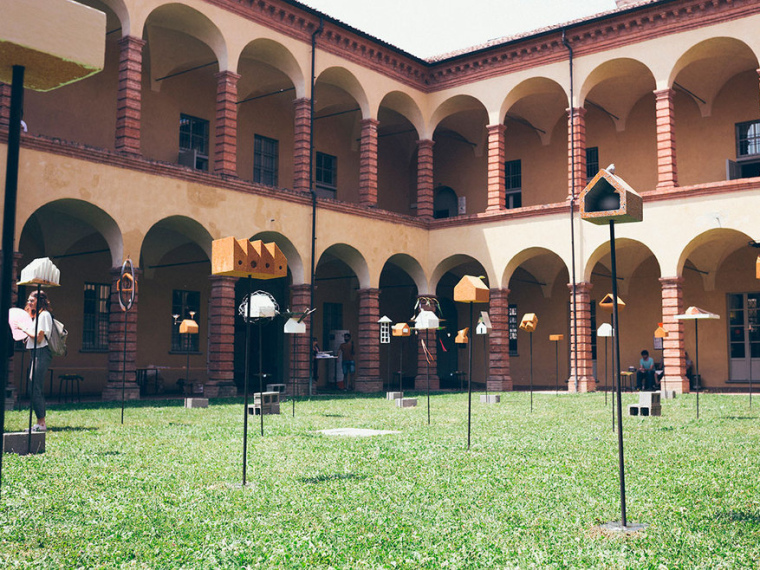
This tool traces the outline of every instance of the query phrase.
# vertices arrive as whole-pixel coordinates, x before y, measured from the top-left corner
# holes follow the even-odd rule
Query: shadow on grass
[[[95,427],[68,426],[57,426],[55,427],[49,427],[48,430],[50,432],[89,432],[96,431],[99,429]]]
[[[346,417],[345,416],[341,414],[322,414],[323,417],[342,418]]]
[[[719,513],[718,517],[734,522],[740,522],[749,523],[755,525],[760,525],[760,511],[753,512],[744,510],[740,511],[730,510],[730,511]]]
[[[727,416],[722,419],[733,420],[755,420],[758,418],[754,416]]]
[[[366,479],[366,476],[362,475],[361,476],[351,473],[347,474],[342,474],[320,475],[315,477],[305,478],[299,480],[304,483],[314,484],[327,482],[341,480],[361,480]]]

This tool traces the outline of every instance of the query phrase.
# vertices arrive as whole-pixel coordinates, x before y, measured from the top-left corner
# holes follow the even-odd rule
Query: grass
[[[747,396],[701,395],[699,421],[695,418],[695,396],[686,395],[663,403],[663,417],[624,417],[628,522],[647,523],[645,531],[632,535],[604,532],[597,525],[620,519],[617,441],[603,394],[571,395],[535,394],[532,414],[527,393],[505,393],[500,404],[485,406],[473,396],[472,447],[467,451],[467,394],[442,394],[431,397],[432,424],[428,427],[424,394],[417,408],[401,410],[383,398],[318,398],[297,402],[295,419],[287,402],[279,416],[265,416],[265,436],[261,438],[258,417],[249,421],[248,486],[242,487],[242,401],[212,401],[209,409],[184,409],[179,401],[132,403],[121,426],[119,406],[50,406],[46,454],[31,456],[4,455],[0,507],[0,568],[249,568],[756,568],[760,567],[760,429],[757,408],[749,409]],[[325,436],[317,430],[339,427],[399,430],[399,434],[362,438]],[[24,429],[28,412],[8,412],[5,431]],[[624,395],[624,405],[635,401],[636,395]]]

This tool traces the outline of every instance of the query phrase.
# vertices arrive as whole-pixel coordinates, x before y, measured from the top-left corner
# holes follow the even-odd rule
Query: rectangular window
[[[519,356],[517,342],[518,338],[517,333],[519,324],[518,319],[518,309],[516,304],[508,304],[508,331],[509,353],[510,356]]]
[[[171,340],[171,352],[199,352],[199,334],[179,334],[179,327],[182,320],[192,318],[196,323],[200,323],[200,292],[195,291],[177,290],[173,290],[172,297],[172,314],[175,318],[172,325]]]
[[[598,147],[592,147],[586,149],[586,181],[587,183],[598,173],[599,169],[599,154]]]
[[[315,171],[316,183],[318,186],[330,189],[337,189],[337,157],[316,151],[316,173]]]
[[[111,289],[109,284],[91,283],[86,282],[84,286],[83,320],[82,331],[82,351],[108,351],[108,335]]]
[[[736,124],[737,159],[751,156],[760,155],[760,121],[752,121]]]
[[[258,135],[254,135],[254,158],[253,181],[270,186],[278,186],[278,140]]]
[[[188,115],[182,114],[180,116],[179,141],[179,163],[183,165],[199,170],[208,171],[209,133],[209,121]]]
[[[506,209],[520,208],[522,204],[521,195],[522,182],[521,177],[521,160],[514,160],[505,162],[505,178],[506,200]]]

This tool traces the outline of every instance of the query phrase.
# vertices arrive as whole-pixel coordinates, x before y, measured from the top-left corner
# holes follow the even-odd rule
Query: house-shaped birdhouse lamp
[[[480,278],[474,276],[464,275],[454,289],[454,301],[468,303],[489,303],[490,291]]]
[[[599,225],[605,225],[612,221],[619,223],[639,222],[643,220],[643,201],[641,196],[637,193],[622,179],[614,174],[614,168],[610,169],[601,169],[581,192],[580,197],[580,215],[583,220]]]

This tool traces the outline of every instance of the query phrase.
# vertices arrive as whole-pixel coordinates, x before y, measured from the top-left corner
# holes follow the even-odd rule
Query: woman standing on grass
[[[32,427],[32,431],[46,432],[46,415],[44,395],[44,387],[45,377],[52,359],[52,355],[47,340],[52,331],[53,322],[50,305],[46,293],[34,291],[28,298],[25,310],[33,320],[30,330],[23,330],[27,335],[26,346],[27,350],[33,350],[35,341],[35,327],[37,331],[37,346],[36,354],[33,358],[30,371],[31,393],[32,406],[38,422]]]

